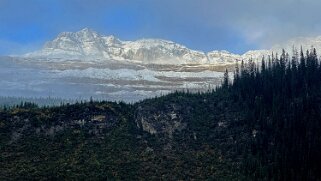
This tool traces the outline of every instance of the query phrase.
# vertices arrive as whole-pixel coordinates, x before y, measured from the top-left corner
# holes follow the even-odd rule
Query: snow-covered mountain
[[[64,32],[60,34],[52,41],[46,43],[42,50],[26,54],[24,57],[34,58],[61,59],[99,60],[104,60],[108,59],[117,60],[130,60],[136,62],[144,63],[167,64],[180,64],[195,63],[200,64],[207,63],[208,60],[205,53],[199,51],[191,50],[184,46],[170,41],[158,39],[145,39],[134,41],[122,41],[113,36],[103,36],[90,29],[86,28],[75,33],[69,32]]]
[[[123,41],[113,36],[103,36],[90,29],[86,28],[76,32],[64,32],[58,35],[58,37],[51,41],[47,42],[41,50],[23,55],[26,58],[33,58],[53,60],[67,60],[90,61],[101,61],[110,60],[127,61],[135,63],[152,64],[206,64],[217,65],[234,64],[236,60],[260,59],[264,56],[268,56],[273,52],[280,53],[283,48],[288,52],[292,52],[293,46],[299,47],[301,46],[305,49],[310,49],[313,45],[317,50],[321,50],[321,37],[311,38],[297,38],[289,41],[282,44],[273,46],[270,50],[251,50],[242,55],[235,54],[225,51],[217,51],[217,50],[205,53],[201,51],[192,50],[187,47],[171,41],[159,39],[143,39],[135,41]]]

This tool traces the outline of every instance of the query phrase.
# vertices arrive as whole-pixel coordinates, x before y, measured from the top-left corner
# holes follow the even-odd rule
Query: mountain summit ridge
[[[151,64],[212,64],[233,64],[238,60],[260,59],[264,56],[268,56],[273,52],[280,53],[283,48],[290,53],[290,49],[295,45],[302,45],[305,50],[313,46],[317,49],[321,49],[321,37],[313,38],[300,38],[291,40],[283,44],[273,46],[270,50],[251,50],[241,55],[231,53],[225,50],[215,50],[208,52],[199,51],[190,49],[185,46],[169,40],[159,39],[141,39],[133,41],[123,41],[112,35],[108,36],[102,35],[89,28],[85,28],[77,32],[62,32],[53,40],[47,42],[41,50],[40,50],[23,55],[24,58],[31,58],[52,60],[56,59],[63,60],[99,61],[109,60],[126,61],[131,61],[136,63]]]

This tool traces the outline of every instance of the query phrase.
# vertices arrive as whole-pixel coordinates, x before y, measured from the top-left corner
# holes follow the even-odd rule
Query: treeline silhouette
[[[280,56],[274,55],[262,60],[261,65],[256,65],[251,59],[246,66],[242,61],[241,66],[237,65],[234,74],[234,81],[229,84],[228,74],[225,74],[223,85],[217,91],[222,91],[229,95],[230,100],[240,103],[242,111],[246,113],[246,123],[248,128],[252,130],[253,138],[251,145],[251,154],[243,156],[244,172],[256,179],[279,180],[321,180],[321,68],[321,64],[315,49],[303,53],[302,48],[299,54],[295,49],[292,57],[283,50]]]

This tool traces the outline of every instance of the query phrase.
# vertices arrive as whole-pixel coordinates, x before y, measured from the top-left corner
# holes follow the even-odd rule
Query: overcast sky
[[[267,48],[276,43],[298,36],[314,36],[321,35],[321,0],[315,0],[189,0],[0,0],[0,54],[19,54],[38,49],[47,41],[52,39],[62,31],[77,31],[85,27],[89,27],[104,35],[112,34],[123,40],[135,40],[141,38],[159,38],[171,40],[185,45],[190,48],[204,51],[219,50],[226,50],[236,53],[243,53],[248,50],[253,49]]]

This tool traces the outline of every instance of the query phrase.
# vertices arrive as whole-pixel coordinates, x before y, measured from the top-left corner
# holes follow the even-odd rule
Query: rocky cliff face
[[[159,135],[163,135],[171,139],[175,132],[179,132],[187,128],[187,123],[184,119],[184,115],[187,115],[192,109],[192,107],[184,107],[178,104],[171,104],[167,105],[161,109],[157,109],[156,107],[151,107],[147,105],[141,105],[136,109],[135,114],[135,120],[137,127],[149,133],[154,135],[158,134]]]

